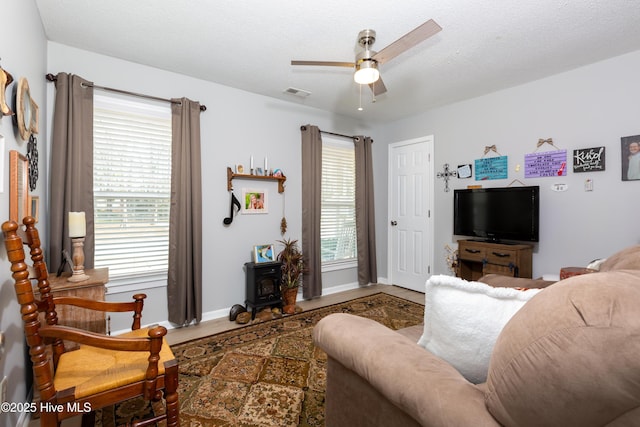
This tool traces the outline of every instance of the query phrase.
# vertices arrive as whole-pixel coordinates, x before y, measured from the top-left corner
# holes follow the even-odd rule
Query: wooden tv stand
[[[458,269],[457,276],[467,280],[477,280],[484,275],[492,273],[509,276],[516,277],[532,278],[532,254],[533,246],[528,244],[508,244],[494,243],[476,240],[458,240]]]

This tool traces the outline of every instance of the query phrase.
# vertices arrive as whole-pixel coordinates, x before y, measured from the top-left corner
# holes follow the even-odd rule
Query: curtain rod
[[[358,138],[357,136],[353,136],[337,133],[327,131],[319,130],[321,134],[322,133],[331,135],[345,138],[354,140]],[[306,130],[306,126],[301,126],[301,130]],[[373,143],[373,140],[371,140],[371,143]]]
[[[355,143],[355,140],[359,137],[355,136],[351,136],[337,133],[326,131],[324,131],[320,130],[320,133],[328,134],[331,135],[345,138],[352,139],[353,139]],[[371,143],[373,143],[373,140],[371,140]]]
[[[91,84],[90,87],[112,92],[134,96],[144,98],[172,103],[177,103],[179,102],[164,98],[147,95],[118,89]],[[46,79],[51,82],[57,81],[57,76],[50,73],[46,74]],[[206,111],[207,107],[204,105],[200,105],[200,111]]]
[[[320,133],[327,134],[340,137],[351,139],[355,139],[356,137],[332,132],[320,130]]]

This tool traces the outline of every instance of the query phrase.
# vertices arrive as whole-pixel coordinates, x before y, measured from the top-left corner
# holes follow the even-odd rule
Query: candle
[[[253,170],[254,166],[254,160],[252,155],[250,158],[250,169]]]
[[[85,212],[69,212],[69,237],[73,238],[78,237],[82,237],[86,236],[86,229]]]
[[[268,173],[268,161],[266,156],[265,155],[264,166],[264,170],[266,176]]]

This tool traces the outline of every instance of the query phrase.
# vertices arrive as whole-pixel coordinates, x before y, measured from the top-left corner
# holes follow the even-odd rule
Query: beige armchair
[[[326,425],[331,427],[380,426],[481,427],[485,426],[534,427],[640,426],[640,278],[640,245],[623,251],[607,260],[600,272],[571,277],[549,286],[523,305],[502,330],[493,349],[485,383],[472,384],[447,362],[416,344],[422,333],[420,325],[395,332],[373,321],[345,314],[330,315],[319,322],[314,331],[314,342],[328,354],[326,406]]]

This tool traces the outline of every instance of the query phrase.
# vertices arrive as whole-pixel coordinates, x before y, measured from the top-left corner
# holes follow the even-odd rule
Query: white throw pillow
[[[519,290],[515,288],[496,288],[480,282],[471,282],[455,277],[443,275],[435,275],[426,281],[424,327],[424,333],[417,343],[432,353],[445,360],[453,366],[469,381],[476,384],[486,381],[491,354],[497,338],[506,323],[525,303],[543,289]]]

